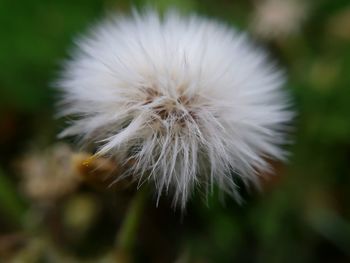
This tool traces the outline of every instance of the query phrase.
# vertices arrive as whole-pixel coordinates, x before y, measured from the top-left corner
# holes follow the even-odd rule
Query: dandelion
[[[253,16],[252,23],[252,28],[255,33],[259,36],[266,39],[270,39],[284,37],[292,35],[298,33],[304,20],[306,19],[307,15],[308,8],[304,1],[297,0],[264,0],[260,1],[256,1],[256,7],[255,12]]]
[[[50,204],[74,192],[81,182],[76,175],[72,163],[73,153],[69,146],[65,144],[57,144],[45,150],[43,153],[36,151],[26,154],[22,159],[18,161],[18,167],[22,176],[21,187],[25,195],[39,203]]]
[[[62,132],[61,136],[78,136],[84,144],[95,144],[97,155],[112,158],[129,167],[119,179],[129,176],[138,182],[139,187],[146,181],[154,182],[158,198],[164,193],[171,193],[175,204],[184,208],[194,189],[198,187],[208,193],[215,185],[239,200],[236,183],[238,179],[249,185],[259,183],[259,172],[269,170],[268,159],[283,159],[285,155],[281,147],[285,140],[285,127],[291,117],[286,94],[281,88],[284,82],[282,74],[268,60],[265,52],[252,44],[246,35],[220,23],[193,15],[185,17],[172,10],[161,17],[154,11],[149,10],[142,13],[134,12],[131,17],[117,15],[97,24],[88,34],[77,41],[77,48],[66,64],[58,85],[63,94],[61,114],[72,119],[68,128]]]

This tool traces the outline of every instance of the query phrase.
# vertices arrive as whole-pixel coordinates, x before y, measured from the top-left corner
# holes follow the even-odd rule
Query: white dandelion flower
[[[77,50],[66,64],[58,85],[64,96],[61,112],[62,116],[75,116],[61,136],[80,136],[83,142],[94,142],[97,148],[97,154],[107,156],[131,165],[125,176],[132,176],[141,184],[146,181],[154,182],[159,197],[163,192],[173,194],[175,204],[180,204],[183,208],[194,189],[200,186],[209,191],[215,183],[224,191],[238,198],[236,178],[248,184],[258,182],[258,172],[269,169],[267,158],[281,159],[285,156],[280,147],[285,141],[285,125],[292,117],[287,108],[287,96],[281,88],[284,78],[267,59],[265,53],[253,45],[246,36],[220,23],[196,16],[183,17],[173,10],[161,17],[155,12],[150,10],[140,14],[135,11],[132,17],[118,16],[103,21],[77,42]]]

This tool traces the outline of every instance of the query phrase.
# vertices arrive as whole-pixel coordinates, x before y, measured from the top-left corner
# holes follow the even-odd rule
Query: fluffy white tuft
[[[101,23],[92,29],[88,35],[77,42],[77,50],[66,64],[58,86],[64,93],[63,106],[60,113],[64,116],[74,116],[73,120],[61,136],[80,136],[83,142],[93,142],[98,146],[97,154],[106,155],[128,164],[130,168],[124,176],[133,176],[140,184],[149,180],[154,182],[159,195],[170,190],[174,197],[174,203],[184,207],[195,186],[201,186],[208,191],[216,184],[227,193],[239,198],[235,181],[239,178],[245,183],[258,183],[258,173],[269,168],[267,158],[283,158],[284,154],[280,147],[285,141],[285,125],[291,118],[285,94],[280,88],[285,78],[267,60],[265,53],[253,45],[245,35],[216,22],[195,16],[183,17],[173,10],[162,17],[150,10],[141,14],[136,12],[131,17],[117,16]]]

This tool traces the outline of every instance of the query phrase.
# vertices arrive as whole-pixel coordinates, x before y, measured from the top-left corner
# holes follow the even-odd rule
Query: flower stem
[[[124,220],[117,235],[116,246],[116,252],[117,262],[126,263],[132,262],[131,256],[132,252],[135,242],[137,234],[138,227],[140,223],[144,208],[146,203],[148,192],[148,188],[144,186],[136,192],[135,196],[131,202]]]

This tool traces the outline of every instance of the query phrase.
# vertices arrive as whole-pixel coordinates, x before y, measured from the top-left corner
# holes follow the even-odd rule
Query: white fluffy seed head
[[[64,116],[75,116],[61,136],[80,136],[83,142],[95,142],[98,154],[110,156],[130,166],[125,176],[132,176],[141,184],[146,181],[154,181],[158,196],[170,191],[174,198],[174,203],[184,207],[195,187],[200,186],[209,192],[215,184],[224,191],[239,199],[235,180],[240,178],[245,184],[258,183],[258,173],[269,168],[267,158],[283,158],[284,154],[280,147],[285,141],[285,124],[291,119],[291,112],[287,110],[287,98],[281,89],[284,79],[280,72],[267,61],[266,54],[251,43],[247,36],[217,22],[195,16],[183,17],[173,10],[160,17],[156,12],[149,10],[142,13],[134,12],[131,17],[117,16],[103,21],[77,42],[77,48],[72,57],[66,64],[58,85],[64,96],[60,113]]]

